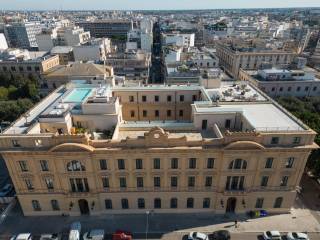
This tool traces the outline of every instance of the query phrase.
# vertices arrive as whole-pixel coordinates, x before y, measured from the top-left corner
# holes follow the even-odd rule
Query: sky
[[[0,0],[0,10],[58,10],[62,9],[65,10],[162,10],[166,9],[170,10],[179,9],[204,9],[237,8],[270,8],[303,7],[320,7],[320,0],[244,0]]]

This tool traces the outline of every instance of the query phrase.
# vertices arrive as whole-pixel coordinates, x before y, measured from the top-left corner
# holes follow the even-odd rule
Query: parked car
[[[273,231],[267,231],[263,233],[263,239],[266,240],[281,240],[281,235],[279,231],[275,231],[275,230]]]
[[[132,234],[129,232],[121,230],[117,230],[116,232],[112,234],[112,240],[132,240]]]
[[[71,224],[71,226],[69,234],[69,240],[80,240],[81,229],[81,225],[80,222],[75,222]]]
[[[287,237],[287,240],[310,240],[307,234],[306,233],[296,232],[289,232],[286,237]]]
[[[39,240],[57,240],[59,239],[58,234],[54,233],[55,234],[43,234],[41,235]]]
[[[199,232],[190,232],[188,236],[188,240],[208,240],[208,236],[206,234]]]
[[[231,239],[230,232],[227,230],[221,230],[213,232],[212,237],[212,239],[210,236],[210,240],[229,240]]]
[[[130,231],[122,230],[119,229],[115,231],[116,234],[120,234],[125,233],[127,235],[131,235],[132,236],[133,235]]]
[[[22,233],[15,235],[10,238],[10,240],[31,240],[32,238],[32,237],[31,233]]]
[[[83,240],[103,240],[104,238],[104,230],[102,229],[96,229],[92,230],[88,232],[86,232],[83,236]]]
[[[8,184],[10,183],[6,184],[1,190],[0,193],[0,197],[4,197],[8,194],[13,190],[13,188],[12,184]]]

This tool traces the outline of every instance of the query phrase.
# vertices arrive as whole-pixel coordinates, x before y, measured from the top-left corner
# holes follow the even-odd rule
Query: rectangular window
[[[171,177],[171,187],[177,187],[178,185],[178,178],[176,176],[172,176],[174,177]]]
[[[280,183],[280,186],[287,186],[288,182],[288,176],[283,176]]]
[[[179,117],[183,117],[184,113],[183,110],[179,110]]]
[[[171,102],[172,101],[172,97],[173,96],[169,95],[167,97],[167,102]]]
[[[19,165],[22,172],[27,172],[28,170],[26,161],[19,161]]]
[[[25,179],[25,183],[28,190],[33,190],[34,189],[33,185],[32,180],[28,179]]]
[[[208,158],[207,161],[207,168],[210,169],[214,168],[214,158]]]
[[[212,185],[212,177],[211,176],[207,176],[205,179],[205,187],[211,187]]]
[[[136,159],[136,169],[143,169],[143,164],[142,159]]]
[[[110,187],[109,182],[109,178],[107,177],[102,177],[102,182],[103,188],[109,188]]]
[[[157,96],[154,96],[154,100],[155,102],[159,102],[159,96],[155,95]]]
[[[41,211],[41,209],[40,204],[38,200],[32,200],[32,206],[34,211]]]
[[[226,119],[225,122],[225,128],[228,129],[231,127],[231,120],[230,119]]]
[[[145,110],[143,110],[143,117],[147,117],[147,111]]]
[[[262,176],[261,181],[261,185],[259,186],[264,187],[266,187],[268,185],[268,181],[269,177],[267,176]]]
[[[203,208],[210,208],[210,198],[204,198],[203,201]]]
[[[142,96],[142,102],[146,102],[147,100],[147,96],[143,95],[145,96]]]
[[[271,142],[271,144],[278,144],[279,142],[279,137],[272,137]]]
[[[89,190],[88,182],[86,178],[71,178],[70,181],[71,188],[72,192],[88,192]]]
[[[273,158],[267,158],[265,166],[265,168],[272,168],[273,162]]]
[[[196,158],[190,158],[189,161],[189,168],[191,169],[195,169],[196,167]]]
[[[138,198],[138,208],[140,209],[144,209],[145,207],[145,202],[144,198]]]
[[[263,206],[264,198],[257,198],[255,206],[255,208],[263,208]]]
[[[137,179],[137,188],[143,188],[144,184],[143,183],[143,177],[137,177],[136,181]]]
[[[154,169],[160,169],[160,158],[154,158]]]
[[[129,102],[134,102],[134,96],[129,96]]]
[[[184,102],[184,95],[181,95],[179,96],[180,102]]]
[[[106,199],[105,202],[105,208],[108,209],[112,209],[112,200],[110,199]]]
[[[232,176],[228,176],[227,179],[225,189],[228,190],[230,189],[231,177]]]
[[[124,170],[125,168],[125,163],[124,159],[118,159],[118,169],[120,170]]]
[[[171,117],[171,110],[167,110],[167,117]]]
[[[48,162],[45,160],[40,160],[40,164],[42,172],[43,171],[49,171]]]
[[[107,170],[107,160],[105,159],[100,159],[99,161],[100,165],[100,169],[103,170]]]
[[[286,162],[286,163],[285,167],[288,168],[292,168],[294,163],[295,158],[293,157],[289,157]]]
[[[178,169],[178,158],[172,158],[171,161],[171,169]]]
[[[154,187],[160,187],[160,177],[154,177]]]
[[[130,111],[130,115],[132,118],[135,117],[135,112],[136,111],[132,110]]]
[[[237,190],[238,188],[239,177],[237,176],[233,177],[232,176],[231,186],[231,190]]]
[[[126,188],[127,184],[126,186],[126,178],[124,177],[120,177],[119,180],[120,188]]]
[[[54,189],[53,181],[54,180],[50,178],[46,178],[45,181],[46,185],[48,190],[50,190]]]
[[[239,184],[239,188],[237,189],[241,190],[244,190],[244,181],[245,177],[243,176],[241,176],[240,179]]]
[[[301,137],[294,137],[293,140],[293,144],[300,144],[301,140]]]
[[[192,99],[193,103],[195,101],[197,101],[197,95],[192,95]]]
[[[189,178],[188,176],[188,187],[195,187],[195,177],[194,176],[190,176]]]
[[[57,200],[51,200],[51,204],[53,212],[54,211],[59,211],[60,209],[59,204]]]
[[[129,207],[128,199],[121,199],[122,210],[123,209],[128,209]]]
[[[155,117],[159,117],[159,110],[155,110]]]

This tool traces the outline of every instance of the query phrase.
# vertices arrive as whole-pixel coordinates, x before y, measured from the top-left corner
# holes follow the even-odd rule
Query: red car
[[[119,230],[116,231],[116,232],[112,234],[112,240],[132,240],[132,233],[127,231]]]

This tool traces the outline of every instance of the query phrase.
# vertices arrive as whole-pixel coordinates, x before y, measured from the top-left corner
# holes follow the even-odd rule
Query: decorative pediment
[[[93,152],[94,150],[94,148],[90,146],[82,144],[74,143],[65,143],[58,145],[50,149],[49,152]]]
[[[237,142],[233,142],[227,145],[224,149],[229,150],[261,150],[266,148],[262,145],[258,143],[251,141],[235,141]]]
[[[150,131],[144,134],[145,139],[149,141],[157,141],[161,142],[163,141],[167,141],[168,139],[169,134],[166,132],[162,128],[158,127],[153,127]]]

